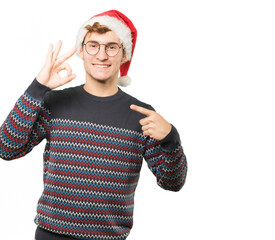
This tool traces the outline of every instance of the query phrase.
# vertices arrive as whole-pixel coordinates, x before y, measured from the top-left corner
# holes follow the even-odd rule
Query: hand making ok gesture
[[[62,42],[60,39],[54,51],[53,50],[53,46],[54,45],[50,44],[46,61],[43,67],[36,78],[38,82],[52,89],[54,89],[67,83],[74,79],[77,76],[74,74],[72,74],[72,70],[68,63],[63,63],[69,58],[76,52],[77,48],[75,47],[68,52],[58,58],[58,54],[59,54],[61,48]],[[63,70],[67,70],[67,76],[62,78],[59,76],[59,72]]]
[[[172,128],[172,125],[168,122],[159,114],[155,111],[151,110],[132,104],[130,107],[131,109],[141,113],[147,116],[139,121],[139,122],[142,126],[143,134],[151,137],[159,141],[163,139],[168,135]]]

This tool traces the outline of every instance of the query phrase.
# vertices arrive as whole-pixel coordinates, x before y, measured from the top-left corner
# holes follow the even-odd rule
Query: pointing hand
[[[172,125],[168,122],[159,114],[155,111],[144,108],[133,104],[129,107],[133,110],[143,114],[147,116],[139,121],[139,122],[142,126],[143,133],[144,135],[149,136],[159,141],[163,139],[168,135],[172,128]]]

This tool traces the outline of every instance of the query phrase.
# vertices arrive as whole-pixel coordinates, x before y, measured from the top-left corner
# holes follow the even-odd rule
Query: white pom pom
[[[125,87],[129,85],[130,85],[131,81],[131,78],[127,76],[121,76],[123,77],[119,77],[118,80],[118,85],[123,86],[121,87]]]

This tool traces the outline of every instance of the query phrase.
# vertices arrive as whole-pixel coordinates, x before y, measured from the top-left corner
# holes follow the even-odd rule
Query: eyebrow
[[[103,44],[118,44],[119,46],[119,43],[115,42],[108,42]],[[100,43],[98,41],[90,40],[86,42],[91,42]]]

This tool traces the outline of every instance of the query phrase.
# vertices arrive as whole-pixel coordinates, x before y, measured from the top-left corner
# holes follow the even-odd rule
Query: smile
[[[110,67],[110,65],[100,64],[93,64],[93,66],[100,68],[105,68]]]

